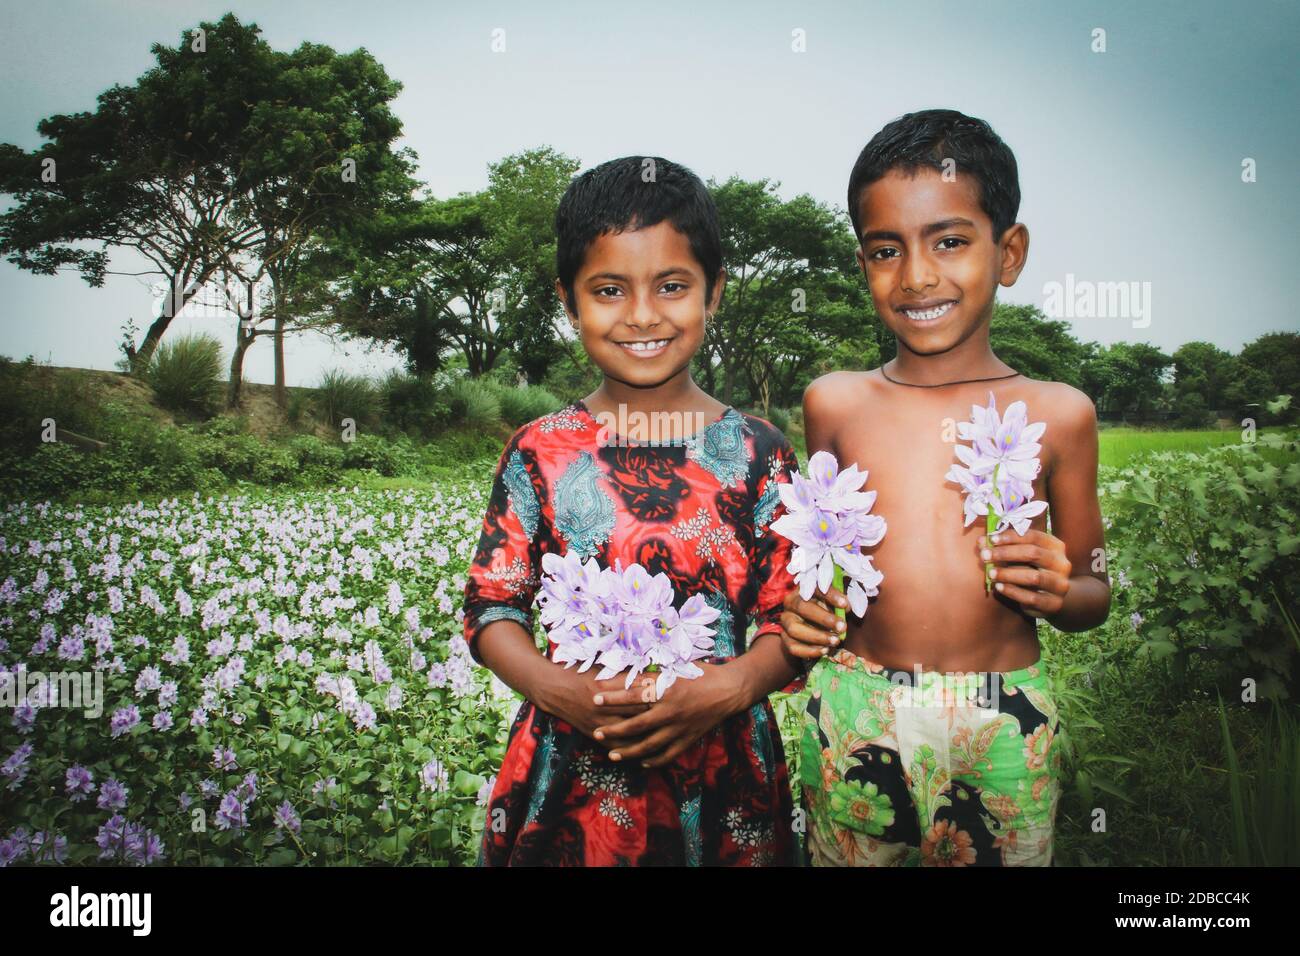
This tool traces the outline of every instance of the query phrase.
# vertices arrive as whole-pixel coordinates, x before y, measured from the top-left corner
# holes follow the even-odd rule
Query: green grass
[[[1188,452],[1201,452],[1215,446],[1241,443],[1241,431],[1237,429],[1225,430],[1149,430],[1126,427],[1102,429],[1099,434],[1099,462],[1102,466],[1123,467],[1134,457],[1144,453],[1165,451]]]

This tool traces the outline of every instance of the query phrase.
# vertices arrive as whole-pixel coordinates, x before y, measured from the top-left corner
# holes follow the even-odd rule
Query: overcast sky
[[[1149,282],[1141,314],[1072,318],[1077,336],[1102,342],[1146,341],[1168,350],[1198,338],[1234,351],[1264,332],[1300,328],[1296,243],[1297,185],[1300,6],[1294,3],[784,2],[543,3],[335,2],[190,2],[186,0],[0,0],[0,141],[37,148],[36,123],[50,114],[94,110],[97,94],[116,83],[129,84],[152,65],[151,42],[178,43],[181,31],[232,10],[245,22],[256,22],[273,48],[288,50],[307,39],[345,51],[366,47],[405,88],[394,105],[425,180],[440,197],[485,186],[488,162],[546,143],[590,165],[616,156],[658,154],[687,164],[703,177],[772,178],[787,198],[803,192],[843,207],[847,177],[857,153],[879,126],[908,111],[948,106],[988,120],[1017,155],[1023,196],[1020,217],[1033,236],[1028,266],[1002,301],[1046,305],[1049,283]],[[122,324],[132,315],[142,331],[151,319],[152,296],[140,279],[113,276],[98,290],[73,275],[37,277],[0,262],[0,353],[83,367],[113,368]],[[287,349],[289,384],[313,384],[327,366],[376,372],[393,361],[300,338]],[[260,340],[245,364],[249,380],[272,379],[270,343]],[[232,342],[235,321],[181,320],[173,329],[203,325]],[[1257,182],[1242,182],[1242,162],[1254,159]],[[491,51],[495,29],[504,30],[505,52]],[[1098,28],[1105,30],[1105,52],[1093,52]]]

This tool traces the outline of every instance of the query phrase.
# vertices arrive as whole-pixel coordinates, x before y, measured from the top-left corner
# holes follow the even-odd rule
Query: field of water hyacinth
[[[485,499],[479,484],[450,482],[426,492],[337,490],[163,500],[155,505],[97,508],[28,503],[11,505],[0,516],[0,660],[10,672],[102,674],[102,713],[94,717],[51,692],[3,713],[0,729],[0,862],[177,864],[414,863],[473,864],[492,778],[518,698],[471,660],[460,636],[460,594],[467,562],[477,541]]]
[[[469,658],[459,634],[463,578],[479,533],[493,461],[461,460],[415,488],[256,489],[111,506],[24,502],[0,506],[0,863],[154,865],[473,864],[489,793],[519,698]],[[1105,469],[1100,484],[1116,588],[1111,618],[1101,629],[1071,636],[1045,629],[1044,653],[1056,675],[1071,773],[1057,823],[1059,863],[1169,866],[1300,858],[1300,786],[1267,783],[1300,780],[1293,749],[1270,744],[1268,714],[1297,714],[1293,696],[1274,709],[1239,703],[1222,716],[1214,693],[1238,688],[1245,672],[1264,690],[1282,688],[1300,635],[1293,630],[1300,464],[1295,440],[1278,437],[1251,447],[1143,458],[1122,469]],[[76,675],[103,692],[98,702],[39,693],[15,705],[16,677]],[[794,780],[803,696],[772,695]],[[1188,541],[1212,549],[1213,562],[1186,557],[1193,576],[1179,569]],[[1277,593],[1275,618],[1247,597]],[[1100,834],[1092,823],[1098,806],[1108,810],[1112,825]],[[1200,595],[1221,612],[1189,613]],[[1233,493],[1214,497],[1208,483]]]

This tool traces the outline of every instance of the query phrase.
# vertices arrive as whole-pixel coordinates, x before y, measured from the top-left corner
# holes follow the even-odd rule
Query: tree
[[[784,203],[775,192],[779,184],[733,177],[722,184],[710,183],[722,227],[723,266],[729,276],[721,304],[709,328],[698,360],[707,390],[717,391],[716,375],[721,372],[721,400],[733,404],[738,385],[747,385],[765,413],[773,399],[789,403],[794,385],[838,341],[871,319],[863,286],[856,277],[853,240],[840,212],[804,194]]]
[[[1173,360],[1153,346],[1145,343],[1116,343],[1099,350],[1084,368],[1081,378],[1081,388],[1094,402],[1100,412],[1121,417],[1134,413],[1140,418],[1149,416],[1159,403],[1168,370]]]
[[[996,303],[990,325],[990,343],[993,350],[1008,365],[1030,378],[1063,382],[1078,387],[1082,384],[1082,370],[1097,348],[1094,343],[1082,343],[1074,337],[1067,322],[1049,319],[1035,306]]]
[[[1175,392],[1181,401],[1183,396],[1195,394],[1200,395],[1208,409],[1216,409],[1224,407],[1224,395],[1227,385],[1240,374],[1237,360],[1227,352],[1207,342],[1195,341],[1180,346],[1173,354]]]
[[[460,352],[472,376],[489,373],[501,356],[512,353],[531,381],[539,380],[562,345],[558,328],[559,304],[554,294],[554,210],[578,163],[547,147],[504,158],[490,167],[488,189],[444,199],[428,197],[383,218],[359,246],[339,295],[338,310],[350,335],[393,343],[404,351],[414,372],[435,369],[446,352]]]
[[[1265,334],[1243,347],[1239,357],[1243,382],[1250,380],[1252,389],[1239,389],[1236,397],[1248,402],[1262,403],[1282,394],[1292,395],[1292,405],[1282,417],[1290,422],[1296,420],[1297,405],[1300,405],[1300,332],[1278,332]]]
[[[237,191],[228,174],[241,127],[269,80],[272,56],[269,48],[231,14],[218,23],[203,23],[203,38],[189,30],[177,51],[156,43],[151,49],[159,63],[131,87],[115,86],[100,95],[96,112],[53,116],[38,122],[37,130],[49,141],[30,154],[8,144],[0,145],[0,190],[16,199],[14,207],[0,217],[0,251],[16,266],[46,276],[74,267],[92,287],[102,286],[108,274],[157,275],[169,291],[159,315],[129,358],[136,375],[147,368],[156,345],[187,298],[217,273],[223,261],[228,219]],[[109,268],[109,251],[118,247],[135,251],[153,268],[123,274]]]

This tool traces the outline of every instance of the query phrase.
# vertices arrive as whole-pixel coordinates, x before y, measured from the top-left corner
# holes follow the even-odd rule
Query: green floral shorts
[[[1060,790],[1059,718],[1040,662],[1018,671],[982,674],[916,673],[885,668],[843,650],[818,662],[807,679],[810,693],[801,743],[801,784],[807,819],[807,851],[812,865],[837,866],[935,865],[1050,865],[1053,827]]]

